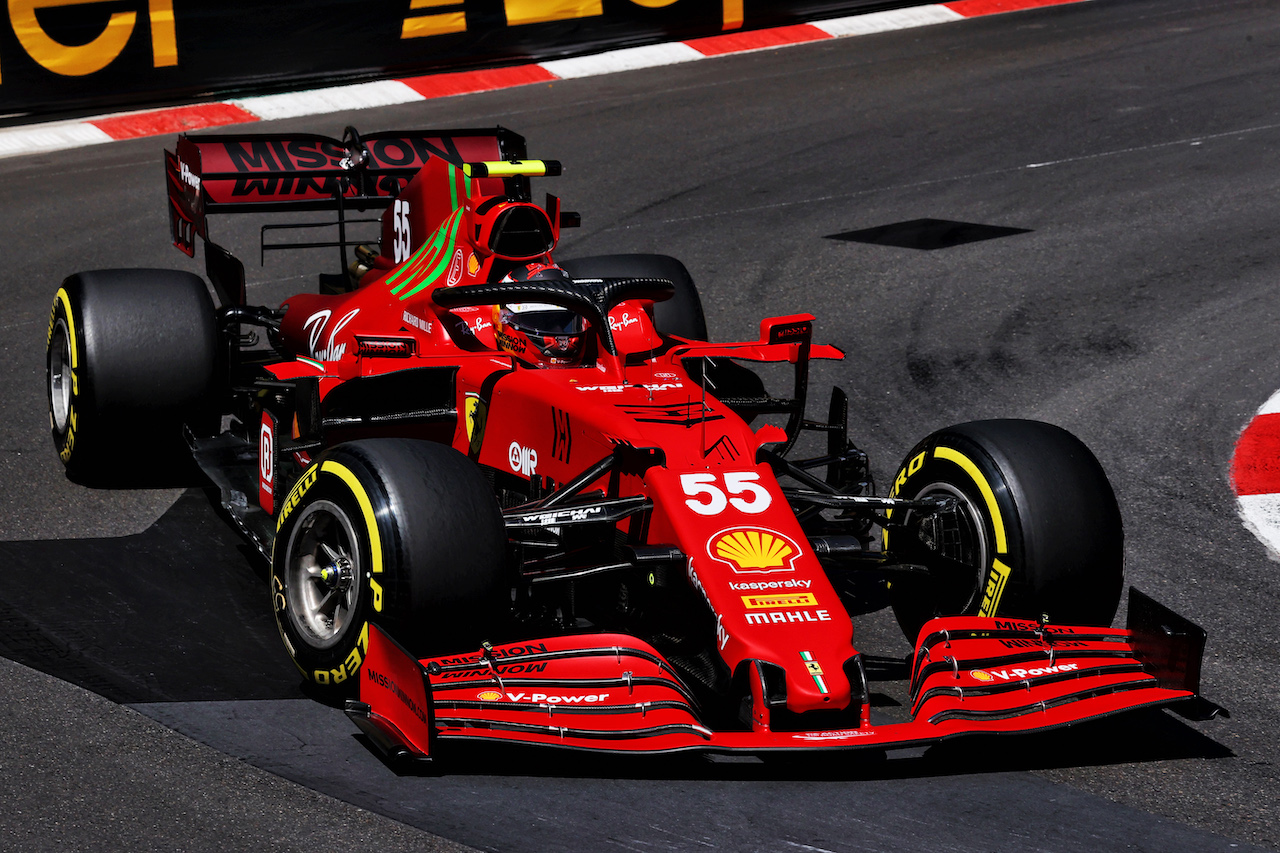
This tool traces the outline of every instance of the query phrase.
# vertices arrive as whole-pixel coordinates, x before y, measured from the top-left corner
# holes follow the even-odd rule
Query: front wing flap
[[[360,701],[348,703],[347,713],[384,753],[421,759],[429,756],[437,741],[444,739],[480,739],[623,751],[668,751],[708,745],[714,734],[700,723],[694,698],[664,658],[644,642],[628,635],[602,634],[567,636],[494,647],[469,655],[415,660],[376,626],[370,626],[367,655],[360,674]]]
[[[1199,628],[1134,591],[1129,629],[1060,626],[1000,618],[950,617],[931,620],[921,632],[914,657],[910,685],[910,721],[821,731],[714,731],[704,724],[691,692],[657,651],[636,637],[617,634],[574,635],[489,648],[470,655],[416,660],[374,626],[370,627],[368,651],[360,677],[360,700],[348,703],[347,712],[375,746],[389,756],[428,759],[441,741],[474,740],[501,741],[613,752],[670,752],[688,750],[759,753],[786,750],[915,747],[962,735],[1025,733],[1057,728],[1136,709],[1167,706],[1195,699],[1204,637]]]

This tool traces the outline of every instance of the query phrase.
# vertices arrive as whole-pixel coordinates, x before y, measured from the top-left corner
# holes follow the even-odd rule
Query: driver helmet
[[[494,334],[499,348],[532,362],[550,365],[569,365],[581,363],[588,324],[581,314],[558,305],[534,302],[494,305]],[[567,271],[553,264],[537,262],[518,267],[503,278],[503,282],[570,281]]]

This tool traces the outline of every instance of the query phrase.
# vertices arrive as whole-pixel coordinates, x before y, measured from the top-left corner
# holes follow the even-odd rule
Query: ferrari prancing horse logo
[[[470,455],[474,458],[478,456],[484,438],[487,415],[487,406],[484,400],[476,393],[468,392],[465,398],[465,425],[468,438]]]

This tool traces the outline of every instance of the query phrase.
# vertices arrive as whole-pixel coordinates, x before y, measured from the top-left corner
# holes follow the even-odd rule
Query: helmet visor
[[[552,336],[580,335],[585,329],[584,317],[577,313],[559,306],[542,303],[514,303],[503,306],[503,321],[531,335]]]

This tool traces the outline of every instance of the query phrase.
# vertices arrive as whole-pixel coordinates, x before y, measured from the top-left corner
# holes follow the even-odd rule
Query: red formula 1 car
[[[1220,710],[1196,696],[1204,632],[1135,591],[1126,630],[1109,628],[1121,595],[1122,527],[1111,486],[1091,452],[1065,430],[1012,419],[963,424],[931,434],[908,453],[887,494],[876,495],[865,456],[846,437],[846,395],[834,389],[825,421],[804,416],[809,360],[842,358],[835,347],[814,343],[812,315],[765,318],[757,340],[709,344],[695,284],[679,261],[655,254],[552,259],[561,228],[578,224],[553,195],[535,205],[529,179],[559,174],[558,162],[527,159],[522,137],[502,129],[378,133],[364,138],[350,128],[342,141],[314,136],[183,136],[165,157],[174,243],[191,256],[202,241],[210,285],[191,273],[150,270],[87,271],[66,279],[54,301],[49,334],[49,392],[54,443],[73,478],[111,480],[143,454],[190,453],[220,491],[223,510],[271,563],[271,599],[285,647],[310,683],[360,692],[347,713],[388,754],[428,758],[448,739],[499,740],[612,751],[825,749],[914,745],[962,734],[1032,732],[1142,707],[1174,705],[1194,713]],[[264,226],[262,247],[336,247],[344,265],[277,309],[247,305],[243,265],[208,238],[210,213],[334,210],[337,219]],[[855,649],[851,616],[889,605],[914,644],[908,722],[872,722],[867,672],[884,664]],[[819,456],[798,460],[789,453],[805,430],[826,437]],[[773,363],[793,386],[785,397],[769,393],[757,371]],[[275,240],[319,227],[336,228],[336,238]]]

